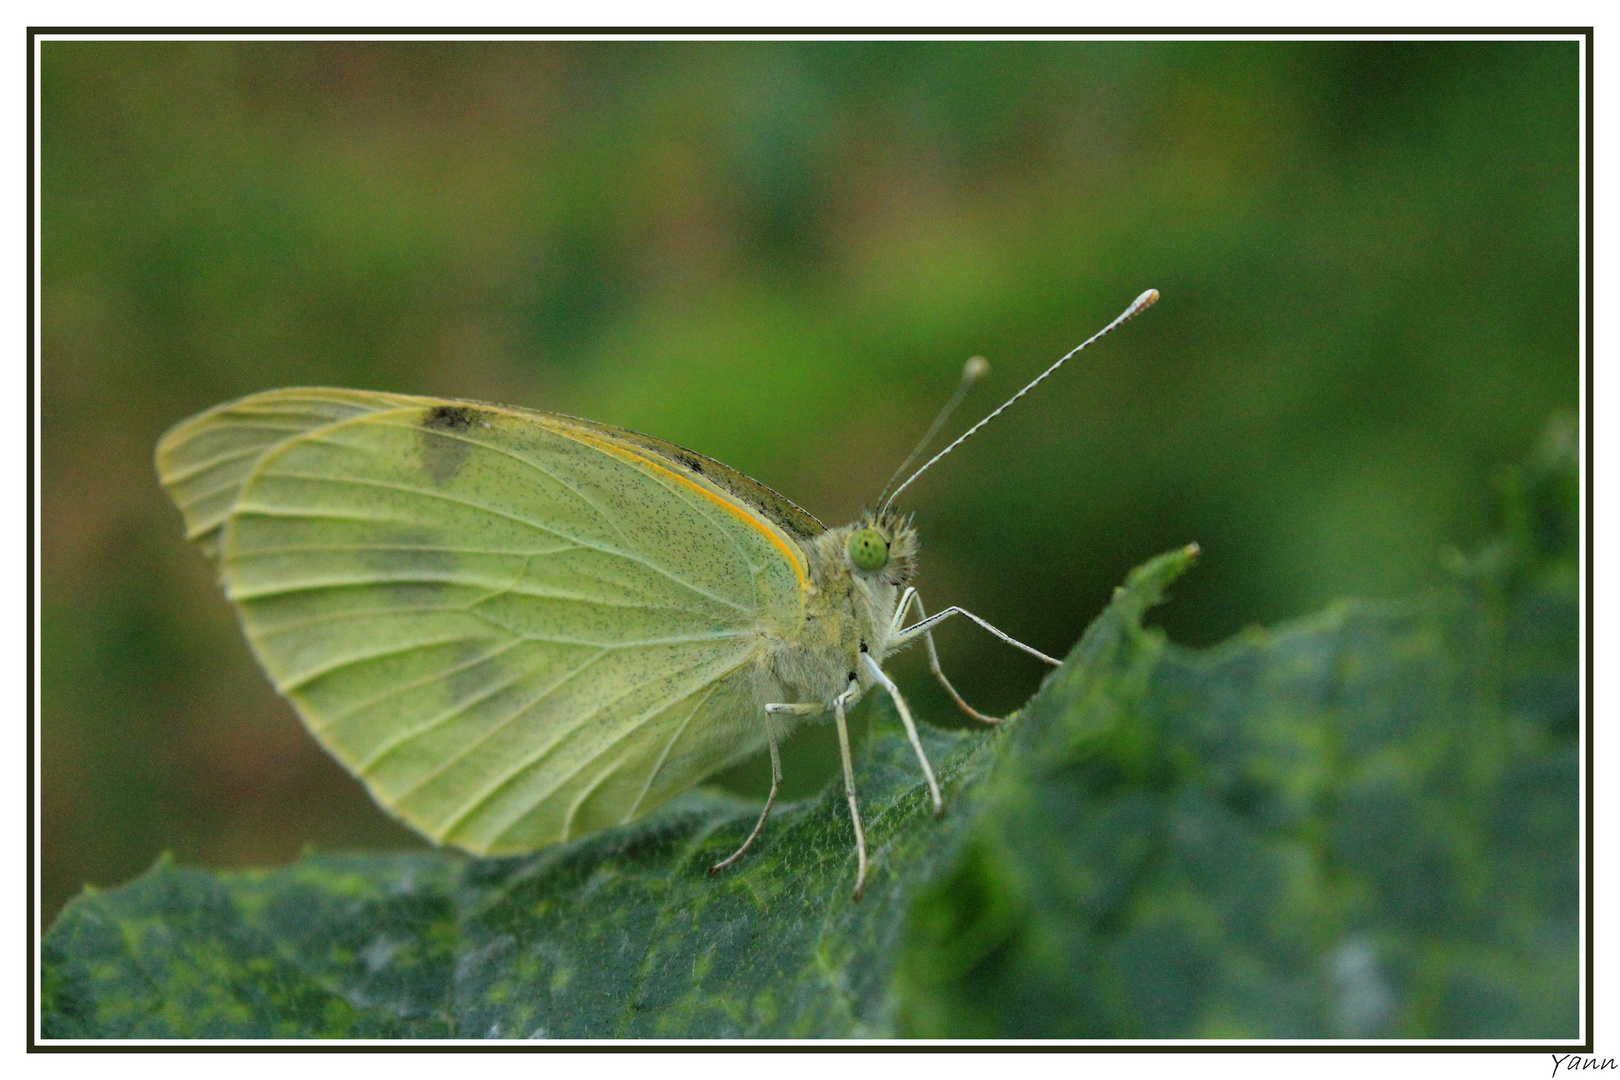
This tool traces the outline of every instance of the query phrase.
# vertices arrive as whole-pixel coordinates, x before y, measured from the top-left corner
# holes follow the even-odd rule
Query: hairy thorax
[[[890,629],[901,594],[914,575],[918,542],[908,520],[889,513],[877,518],[868,515],[855,524],[828,530],[804,544],[812,586],[806,593],[803,625],[774,640],[765,659],[772,677],[782,685],[788,702],[813,702],[831,710],[833,699],[847,689],[852,672],[864,686],[867,677],[860,672],[859,657],[863,643],[880,664],[889,652]],[[878,572],[866,572],[854,567],[847,552],[850,535],[860,528],[876,528],[889,544],[889,562]]]

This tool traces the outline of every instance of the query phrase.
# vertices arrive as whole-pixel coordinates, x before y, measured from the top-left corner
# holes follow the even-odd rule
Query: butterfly
[[[1113,322],[1064,357],[878,500],[856,523],[830,529],[782,495],[710,457],[642,434],[564,415],[478,402],[330,388],[279,388],[218,406],[175,425],[157,444],[156,471],[185,518],[186,534],[209,558],[259,663],[317,740],[366,786],[379,805],[433,841],[483,855],[521,853],[631,821],[723,768],[768,749],[773,783],[757,823],[743,844],[710,872],[732,866],[760,836],[782,783],[779,744],[802,721],[833,717],[856,848],[855,899],[863,892],[868,866],[845,717],[863,695],[877,687],[894,701],[938,816],[943,800],[907,703],[882,663],[922,639],[934,674],[968,715],[995,724],[965,702],[942,672],[930,630],[947,618],[963,615],[1009,644],[1056,666],[1057,661],[956,606],[927,615],[915,586],[918,534],[892,502],[910,483],[1075,354],[1158,299],[1149,289]],[[956,393],[894,479],[916,458],[987,364],[975,357]]]

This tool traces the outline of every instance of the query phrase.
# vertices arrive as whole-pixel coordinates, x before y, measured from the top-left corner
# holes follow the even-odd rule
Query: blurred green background
[[[1489,528],[1495,467],[1523,456],[1551,411],[1577,405],[1578,55],[1575,43],[48,43],[43,46],[43,917],[86,884],[124,881],[165,851],[210,866],[284,863],[304,848],[419,846],[313,744],[258,671],[212,578],[151,472],[151,448],[168,425],[215,403],[265,387],[322,384],[501,401],[586,416],[696,447],[774,486],[832,525],[870,501],[977,352],[994,370],[945,434],[960,431],[1152,285],[1161,304],[1065,370],[906,493],[925,542],[921,587],[934,608],[957,602],[1049,653],[1064,654],[1131,565],[1193,539],[1207,554],[1157,617],[1177,641],[1199,645],[1351,595],[1405,595],[1437,577],[1437,552]],[[945,665],[970,699],[995,710],[1014,708],[1038,682],[1041,667],[963,624],[940,635]],[[812,791],[834,767],[826,731],[811,730],[787,747],[791,795]],[[954,717],[915,656],[897,672],[926,716]],[[764,779],[758,762],[723,778],[745,792]]]

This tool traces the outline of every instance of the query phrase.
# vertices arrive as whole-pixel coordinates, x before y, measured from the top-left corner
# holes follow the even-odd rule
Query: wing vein
[[[528,757],[516,763],[462,806],[444,829],[443,835],[448,836],[464,821],[515,779],[551,754],[564,739],[558,738]],[[659,698],[642,712],[591,759],[595,760],[630,736],[649,718],[693,691],[683,687]],[[573,773],[568,773],[506,822],[495,835],[497,839],[526,814],[556,791]],[[569,733],[577,731],[608,708],[639,690],[641,686],[633,686],[622,694],[601,703],[576,720]],[[700,661],[677,670],[680,675],[690,675],[706,666],[707,661]]]
[[[691,644],[729,640],[749,636],[751,631],[744,629],[734,629],[705,634],[624,640],[611,642],[517,634],[524,641],[539,643],[581,646],[609,651],[666,645]],[[516,633],[510,627],[468,608],[465,613],[509,636]]]
[[[197,461],[178,469],[166,470],[161,478],[166,486],[184,482],[190,478],[226,463],[262,454],[273,448],[273,444],[262,444],[247,447],[243,449]],[[209,490],[221,490],[217,488]]]
[[[439,430],[438,435],[492,451],[540,473],[572,493],[593,509],[619,536],[626,545],[630,545],[630,539],[613,515],[582,490],[539,462],[487,442],[458,433]],[[688,494],[672,487],[655,475],[654,480],[692,505]],[[644,564],[676,580],[681,580],[673,574],[649,563]]]
[[[662,769],[673,747],[684,734],[699,710],[708,703],[718,688],[718,679],[701,701],[697,702],[671,738],[665,745],[658,759],[643,785],[642,789],[629,811],[621,821],[622,824],[632,820],[639,811],[654,780]]]
[[[403,803],[489,740],[504,730],[516,719],[550,697],[555,692],[606,655],[605,651],[590,658],[534,698],[513,711],[495,726],[426,775],[397,797],[396,803]],[[440,835],[447,835],[468,811],[463,810]]]
[[[583,538],[552,529],[524,517],[444,493],[390,482],[354,477],[337,477],[289,472],[275,472],[274,477],[333,484],[344,484],[388,490],[451,503],[508,520],[540,532],[643,565],[693,592],[745,613],[749,610],[741,604],[715,595],[638,555],[591,543]],[[237,510],[238,515],[262,512],[257,504]]]
[[[382,702],[456,674],[500,656],[524,643],[520,640],[513,640],[498,648],[439,672],[419,678],[395,687],[358,703],[349,706],[322,722],[322,731]]]
[[[418,736],[428,733],[445,723],[464,713],[470,708],[499,694],[517,685],[531,673],[520,671],[511,678],[430,718],[424,723],[402,734],[375,750],[367,759],[356,766],[357,771],[367,772],[386,756],[405,743]],[[595,662],[602,654],[590,658],[558,679],[550,686],[546,687],[534,701],[541,700],[586,667]],[[418,789],[414,787],[404,797],[414,793]]]
[[[470,547],[453,547],[441,545],[409,544],[301,544],[254,548],[250,551],[238,552],[236,558],[311,552],[413,551],[423,552],[518,557],[538,557],[582,549],[580,545],[575,544],[540,552]]]
[[[624,756],[620,756],[598,774],[572,802],[566,815],[559,837],[565,841],[573,836],[573,822],[579,808],[624,762]],[[521,814],[514,822],[521,820]],[[506,826],[509,831],[511,825]]]
[[[436,435],[493,451],[540,473],[571,492],[595,510],[602,519],[628,544],[629,538],[613,516],[583,491],[540,463],[490,443],[459,433],[448,431],[436,431]],[[693,501],[690,492],[669,483],[665,478],[650,474],[645,474],[694,509],[698,509],[707,520],[714,521],[712,508]],[[758,569],[748,559],[729,521],[723,521],[728,538],[750,569],[751,575],[757,577]],[[736,495],[728,491],[727,495],[736,500]],[[333,440],[321,440],[340,445]],[[391,426],[408,426],[395,423]]]
[[[346,658],[336,663],[305,673],[289,684],[276,683],[277,690],[284,694],[291,694],[320,678],[345,668],[382,659],[445,645],[476,640],[468,637],[463,633],[453,636],[410,644],[360,656]]]

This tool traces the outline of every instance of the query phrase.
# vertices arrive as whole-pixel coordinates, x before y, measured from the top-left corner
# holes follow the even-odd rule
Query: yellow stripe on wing
[[[808,569],[802,553],[756,512],[726,496],[703,485],[657,461],[608,440],[565,424],[548,421],[546,425],[564,436],[589,445],[627,461],[636,463],[674,480],[726,510],[763,535],[782,553],[794,570],[802,591],[809,591]]]

